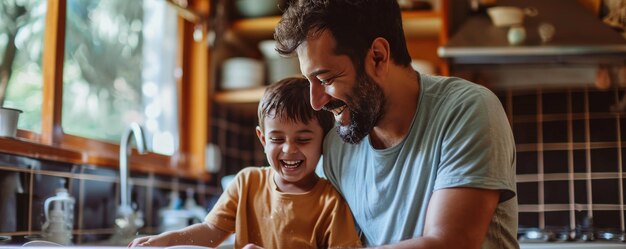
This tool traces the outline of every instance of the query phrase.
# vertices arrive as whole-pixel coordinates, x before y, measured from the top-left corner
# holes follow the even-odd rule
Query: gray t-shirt
[[[422,236],[427,208],[432,192],[443,188],[466,187],[501,190],[500,202],[490,223],[487,236],[481,248],[519,248],[517,241],[517,204],[515,178],[515,144],[508,120],[498,98],[487,88],[459,78],[430,76],[422,74],[417,113],[406,113],[414,116],[410,131],[401,143],[390,148],[379,150],[373,148],[368,137],[357,145],[345,144],[333,129],[325,138],[323,163],[325,175],[346,199],[360,228],[365,236],[364,243],[369,246],[383,245]]]

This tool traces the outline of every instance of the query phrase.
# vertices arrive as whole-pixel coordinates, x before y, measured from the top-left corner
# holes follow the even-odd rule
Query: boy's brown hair
[[[290,77],[281,80],[270,85],[265,91],[259,103],[258,110],[259,126],[264,132],[264,120],[267,118],[276,118],[294,122],[301,122],[307,124],[313,119],[316,119],[323,131],[324,136],[334,125],[334,118],[331,112],[323,111],[316,111],[310,106],[309,85],[308,80],[304,78]]]

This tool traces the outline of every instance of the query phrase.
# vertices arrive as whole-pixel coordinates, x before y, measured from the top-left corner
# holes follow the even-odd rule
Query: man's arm
[[[468,248],[480,248],[483,241],[488,231],[488,227],[498,203],[499,199],[500,191],[474,188],[449,188],[435,191],[430,199],[426,217],[425,229],[422,237],[406,240],[396,244],[383,246],[379,248],[396,248],[400,249],[409,248],[455,248],[459,249]]]

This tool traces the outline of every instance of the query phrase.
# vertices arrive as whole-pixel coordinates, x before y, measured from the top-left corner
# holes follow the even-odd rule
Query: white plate
[[[62,247],[62,245],[53,242],[41,240],[33,240],[35,241],[30,241],[26,243],[23,244],[22,247]]]

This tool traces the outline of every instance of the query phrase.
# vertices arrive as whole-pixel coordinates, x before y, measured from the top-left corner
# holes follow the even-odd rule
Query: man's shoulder
[[[480,106],[484,104],[490,104],[499,98],[495,95],[491,90],[484,86],[467,80],[455,77],[439,76],[427,76],[423,84],[423,88],[425,92],[425,96],[429,96],[432,102],[431,104],[437,103],[445,110],[449,110],[459,106],[468,106],[468,103],[479,104],[476,106]]]
[[[423,87],[426,92],[435,92],[445,94],[445,95],[450,94],[458,93],[459,94],[465,93],[486,92],[484,91],[490,92],[490,90],[484,86],[461,78],[456,77],[444,76],[435,76],[425,75],[422,79],[422,83]]]

